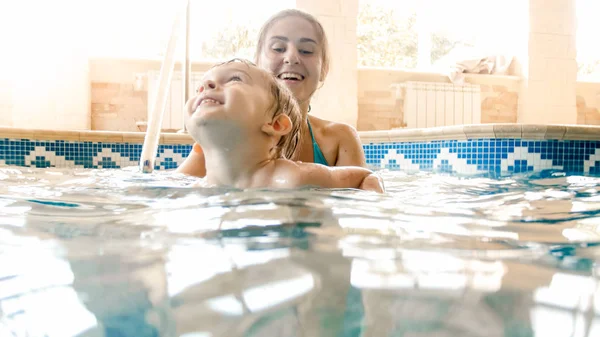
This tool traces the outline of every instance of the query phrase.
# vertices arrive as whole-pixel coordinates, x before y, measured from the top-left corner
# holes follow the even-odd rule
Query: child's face
[[[207,72],[199,89],[199,93],[188,108],[191,119],[197,122],[216,120],[229,120],[238,122],[250,127],[258,127],[268,121],[267,112],[272,104],[272,98],[267,88],[267,80],[262,72],[254,67],[240,62],[233,62],[213,68]]]

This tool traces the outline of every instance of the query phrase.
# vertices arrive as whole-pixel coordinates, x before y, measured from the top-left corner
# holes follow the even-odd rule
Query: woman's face
[[[277,20],[267,32],[265,40],[258,62],[259,66],[271,72],[292,91],[297,101],[301,104],[309,101],[321,80],[322,55],[318,37],[312,24],[308,21],[299,17],[292,16]]]

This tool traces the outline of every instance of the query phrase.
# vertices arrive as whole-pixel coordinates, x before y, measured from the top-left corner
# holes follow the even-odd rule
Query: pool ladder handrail
[[[158,86],[154,100],[151,105],[151,112],[142,149],[139,165],[140,169],[143,173],[152,173],[154,169],[163,118],[166,110],[166,104],[169,92],[168,91],[171,82],[174,69],[176,48],[179,41],[179,36],[181,32],[181,20],[185,21],[185,56],[182,68],[183,94],[182,96],[184,108],[189,97],[190,77],[191,68],[189,54],[190,0],[180,0],[176,9],[175,16],[172,27],[170,36],[162,62],[158,80]],[[183,130],[185,133],[185,122]]]

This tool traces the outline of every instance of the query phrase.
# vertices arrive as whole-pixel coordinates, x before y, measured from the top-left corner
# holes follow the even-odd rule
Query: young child
[[[383,192],[383,183],[370,170],[358,167],[328,167],[317,164],[290,161],[298,147],[301,132],[300,127],[304,124],[297,103],[287,88],[282,85],[270,74],[247,61],[236,59],[214,67],[207,72],[199,89],[197,97],[189,101],[186,107],[189,117],[186,125],[189,132],[202,149],[206,160],[206,180],[210,184],[240,188],[295,188],[305,186],[312,186],[326,188],[359,188]]]

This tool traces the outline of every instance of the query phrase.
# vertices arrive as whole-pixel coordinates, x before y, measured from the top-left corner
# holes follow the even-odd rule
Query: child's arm
[[[323,165],[308,163],[298,163],[288,162],[289,166],[285,165],[289,182],[295,187],[306,186],[316,186],[324,188],[355,188],[375,191],[380,193],[384,192],[382,181],[370,170],[360,167],[328,167]]]

